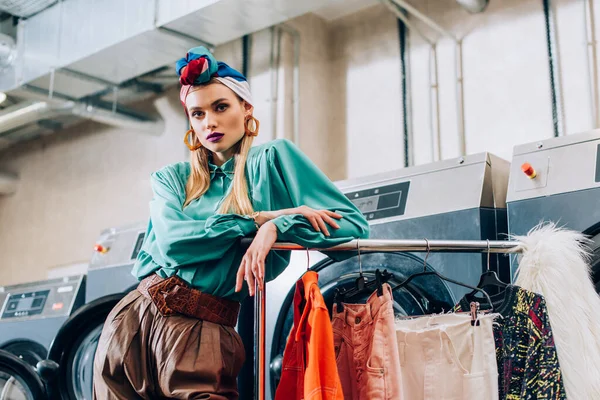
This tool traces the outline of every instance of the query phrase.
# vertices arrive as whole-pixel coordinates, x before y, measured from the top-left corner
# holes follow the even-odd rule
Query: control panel
[[[89,271],[134,263],[140,251],[144,241],[148,224],[146,222],[118,228],[110,228],[103,231],[95,244],[89,267]]]
[[[348,193],[346,195],[357,207],[365,216],[369,220],[399,216],[404,215],[410,186],[410,181],[409,181],[373,188],[366,189]]]
[[[600,130],[593,131],[560,137],[538,142],[515,146],[511,169],[508,196],[510,202],[583,190],[600,187]]]
[[[44,318],[70,315],[76,303],[83,301],[83,295],[85,283],[85,277],[82,275],[68,277],[17,285],[0,287],[0,293],[4,293],[4,298],[0,314],[0,322],[6,320],[13,320],[19,318]]]

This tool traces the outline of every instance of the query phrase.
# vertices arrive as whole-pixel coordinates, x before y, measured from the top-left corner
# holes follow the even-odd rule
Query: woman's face
[[[186,105],[191,124],[197,138],[204,147],[213,152],[216,157],[223,162],[229,159],[233,154],[233,146],[241,140],[245,133],[244,121],[246,115],[250,115],[253,107],[244,101],[240,101],[236,94],[230,89],[221,83],[214,83],[197,88],[186,96]]]

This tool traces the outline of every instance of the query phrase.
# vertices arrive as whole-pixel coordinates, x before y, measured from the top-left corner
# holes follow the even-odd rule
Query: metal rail
[[[461,240],[392,240],[358,239],[334,247],[326,248],[311,248],[307,250],[324,251],[356,251],[360,249],[361,252],[447,252],[470,253],[517,253],[522,251],[521,243],[517,241]],[[265,313],[266,305],[266,287],[261,291],[257,284],[255,300],[255,372],[254,399],[265,400],[266,376],[266,317]],[[277,251],[284,250],[301,250],[305,251],[308,249],[293,243],[283,243],[277,242],[270,248]],[[251,244],[251,239],[242,239],[242,246]]]

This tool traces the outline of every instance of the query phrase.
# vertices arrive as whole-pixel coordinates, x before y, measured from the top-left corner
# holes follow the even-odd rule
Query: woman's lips
[[[207,140],[211,142],[216,142],[220,140],[221,140],[224,135],[225,134],[219,133],[210,133],[212,134],[208,135]]]

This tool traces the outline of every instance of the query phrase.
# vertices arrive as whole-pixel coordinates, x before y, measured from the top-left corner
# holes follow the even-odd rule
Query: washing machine
[[[48,358],[57,363],[58,368],[48,390],[53,398],[80,400],[92,400],[92,391],[93,361],[99,338],[106,318],[115,305],[131,290],[137,286],[137,279],[131,275],[131,270],[144,239],[147,224],[135,224],[119,228],[105,229],[100,235],[94,247],[87,275],[86,304],[80,308],[63,324],[49,350]]]
[[[593,282],[600,293],[600,130],[587,132],[520,145],[514,148],[507,199],[509,233],[523,235],[540,222],[545,221],[552,221],[563,227],[582,232],[590,236],[593,241],[592,249],[593,258],[591,263]],[[514,273],[517,266],[517,260],[513,257],[511,268]]]
[[[488,153],[473,155],[335,183],[363,213],[370,224],[372,239],[498,240],[504,239],[507,231],[505,200],[510,166],[508,162]],[[320,287],[330,312],[336,288],[351,288],[359,274],[359,256],[355,255],[339,262],[320,252],[293,251],[290,265],[278,278],[267,284],[267,324],[266,352],[268,362],[269,380],[266,390],[268,399],[272,399],[281,373],[282,354],[293,323],[293,295],[296,282],[308,268],[318,272]],[[394,308],[397,315],[419,315],[450,310],[457,301],[470,290],[441,280],[433,275],[414,279],[407,287],[394,292]],[[374,279],[376,269],[386,270],[394,275],[390,283],[393,287],[413,273],[424,270],[424,253],[373,252],[359,255],[363,273],[369,279]],[[438,271],[447,277],[476,286],[483,270],[487,268],[487,255],[468,253],[432,253],[427,258],[426,269]],[[509,270],[507,257],[491,255],[490,267],[506,278]],[[244,388],[240,393],[243,398],[250,398],[251,388]],[[365,301],[369,294],[355,300]]]
[[[86,292],[86,304],[103,296],[117,293],[128,292],[137,286],[137,280],[131,273],[132,268],[143,243],[147,229],[148,223],[144,222],[121,227],[105,229],[99,236],[94,247],[88,271],[88,286]]]
[[[44,384],[38,376],[34,368],[22,359],[7,351],[0,350],[0,400],[42,400],[47,398]]]
[[[73,312],[83,305],[86,282],[84,274],[35,282],[0,287],[0,349],[13,354],[34,368],[39,361],[46,358],[50,346],[61,326]]]

